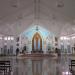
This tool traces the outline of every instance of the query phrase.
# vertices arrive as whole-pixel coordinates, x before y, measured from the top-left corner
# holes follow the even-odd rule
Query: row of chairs
[[[75,75],[75,60],[71,60],[71,62],[69,66],[69,69],[72,74],[73,75]]]
[[[0,61],[0,73],[3,73],[2,74],[3,75],[11,75],[11,66],[10,61]],[[69,69],[72,74],[73,75],[75,75],[75,60],[71,60],[71,62],[69,66]],[[0,74],[0,75],[1,75],[1,74]]]
[[[0,61],[0,73],[3,75],[11,75],[11,68],[10,61]]]

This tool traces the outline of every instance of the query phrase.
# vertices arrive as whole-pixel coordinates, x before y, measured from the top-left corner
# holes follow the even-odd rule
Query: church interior
[[[0,0],[0,75],[75,75],[75,0]]]

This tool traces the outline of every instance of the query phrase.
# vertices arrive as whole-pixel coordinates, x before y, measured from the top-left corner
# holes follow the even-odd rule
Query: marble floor
[[[42,58],[37,58],[39,57],[35,58],[29,58],[15,57],[0,57],[0,60],[10,60],[11,61],[12,71],[11,70],[11,75],[71,75],[69,71],[70,57],[71,56],[64,55],[66,56],[62,56],[57,58],[52,57],[44,58],[46,57]]]

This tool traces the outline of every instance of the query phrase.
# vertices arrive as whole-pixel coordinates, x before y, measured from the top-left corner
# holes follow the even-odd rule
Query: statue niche
[[[41,53],[42,51],[43,53],[42,48],[42,39],[39,33],[36,32],[33,37],[32,40],[32,52],[36,53],[37,52]]]

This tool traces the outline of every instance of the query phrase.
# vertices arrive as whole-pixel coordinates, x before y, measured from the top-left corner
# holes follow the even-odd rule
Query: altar
[[[17,55],[20,57],[31,58],[41,57],[39,58],[48,57],[57,57],[57,54],[55,53],[46,53],[48,54],[40,53],[33,53],[29,54],[25,53],[27,54],[21,54]]]
[[[20,44],[22,55],[20,56],[41,56],[39,57],[44,56],[50,56],[51,55],[52,57],[52,53],[46,53],[49,51],[54,50],[55,43],[54,45],[55,38],[54,34],[45,29],[40,26],[34,25],[36,26],[32,26],[34,27],[28,29],[21,34],[20,36],[20,40],[21,44]]]

